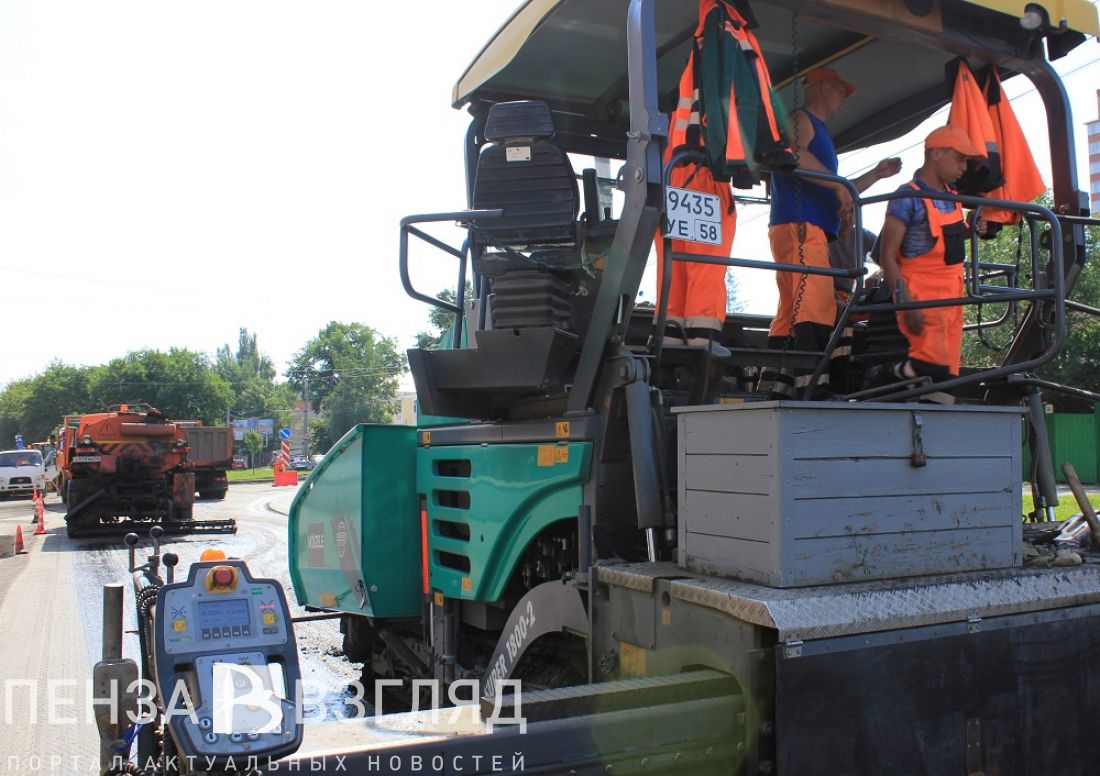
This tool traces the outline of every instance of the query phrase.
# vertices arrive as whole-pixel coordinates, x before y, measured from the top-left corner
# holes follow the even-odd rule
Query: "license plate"
[[[665,187],[667,227],[663,235],[672,239],[716,245],[722,244],[721,204],[718,196],[674,187]]]
[[[73,463],[96,463],[101,461],[101,455],[83,455],[81,456],[74,456],[72,460]]]

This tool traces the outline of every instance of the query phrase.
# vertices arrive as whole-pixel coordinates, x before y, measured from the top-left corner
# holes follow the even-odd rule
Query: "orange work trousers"
[[[727,267],[723,265],[681,261],[673,261],[668,301],[667,320],[679,323],[686,329],[698,328],[721,329],[726,317],[727,296],[725,279]],[[720,245],[674,240],[670,242],[672,253],[691,253],[728,258],[731,254],[736,226],[736,218],[729,184],[715,181],[708,168],[689,166],[674,167],[670,175],[670,185],[717,196],[723,211],[721,219],[722,241]],[[664,241],[659,233],[656,237],[657,257],[657,306],[661,305],[661,291],[664,263]]]
[[[837,309],[834,292],[834,282],[831,276],[782,271],[776,271],[776,281],[779,293],[778,309],[770,327],[769,337],[790,337],[794,325],[809,322],[833,327],[836,321]],[[771,226],[769,230],[769,240],[773,257],[777,264],[803,264],[814,267],[829,268],[828,242],[824,231],[815,225],[791,223]],[[799,227],[804,227],[805,232],[802,239],[801,254],[799,248]]]
[[[960,366],[964,319],[962,306],[922,308],[923,325],[919,335],[907,326],[904,313],[900,310],[897,315],[899,328],[909,341],[909,359],[946,367],[952,376],[958,376]],[[945,265],[940,252],[907,259],[902,257],[899,268],[911,301],[924,301],[962,297],[964,291],[963,264]]]

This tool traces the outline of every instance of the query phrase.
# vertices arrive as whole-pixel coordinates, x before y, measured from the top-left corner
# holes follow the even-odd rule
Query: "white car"
[[[45,467],[41,453],[34,449],[0,451],[0,498],[18,494],[31,495],[33,487],[45,491],[46,483]]]

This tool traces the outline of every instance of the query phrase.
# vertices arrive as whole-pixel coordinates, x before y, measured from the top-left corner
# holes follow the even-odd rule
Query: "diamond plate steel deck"
[[[663,578],[673,578],[694,577],[693,573],[685,571],[672,562],[661,562],[657,563],[625,563],[607,566],[601,565],[596,567],[599,581],[605,584],[649,593],[653,591],[655,580]]]
[[[724,612],[743,621],[776,630],[780,641],[817,639],[906,628],[1033,612],[1100,602],[1100,566],[1094,562],[1082,566],[1044,569],[1010,569],[902,580],[878,581],[793,589],[776,588],[670,570],[671,564],[628,564],[600,569],[599,581],[650,593],[657,578],[680,577],[672,580],[669,592],[674,598]]]

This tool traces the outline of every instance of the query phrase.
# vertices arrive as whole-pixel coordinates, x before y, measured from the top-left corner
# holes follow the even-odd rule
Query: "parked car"
[[[46,478],[42,454],[36,449],[0,451],[0,498],[6,498],[10,495],[31,495],[34,488],[45,490]]]
[[[231,469],[236,470],[243,470],[248,468],[246,457],[243,455],[234,455],[232,459]]]
[[[299,455],[292,457],[290,464],[290,468],[294,470],[310,470],[315,467],[316,463],[308,457]]]

